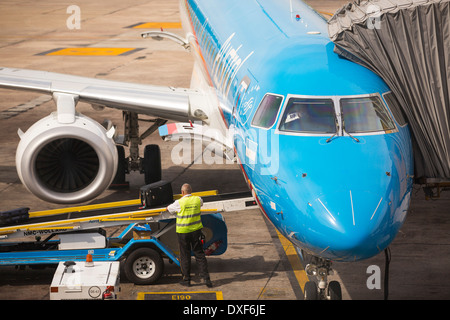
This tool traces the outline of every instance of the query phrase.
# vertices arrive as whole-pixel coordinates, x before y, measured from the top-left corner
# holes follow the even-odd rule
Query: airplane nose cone
[[[333,260],[352,261],[364,259],[375,255],[384,250],[393,239],[406,214],[406,210],[402,212],[402,206],[393,205],[392,200],[388,199],[389,195],[367,190],[349,189],[343,189],[336,191],[325,193],[307,203],[304,218],[309,219],[307,228],[298,232],[292,232],[291,236],[298,237],[303,244],[308,244],[310,251],[323,257],[328,257]]]
[[[325,250],[336,255],[345,256],[344,252],[352,252],[355,256],[367,254],[368,251],[373,252],[377,252],[384,249],[383,241],[377,242],[379,233],[382,232],[382,226],[386,221],[386,215],[389,211],[389,202],[380,194],[376,194],[371,191],[352,190],[352,189],[335,191],[317,198],[314,204],[316,211],[317,217],[322,220],[323,230],[322,244]]]

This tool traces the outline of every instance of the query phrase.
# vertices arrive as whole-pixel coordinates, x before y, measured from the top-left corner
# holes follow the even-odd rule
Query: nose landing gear
[[[337,281],[330,281],[328,284],[328,277],[332,272],[332,267],[331,269],[332,261],[312,256],[310,263],[306,265],[305,270],[308,276],[316,277],[317,281],[310,281],[306,282],[304,289],[304,300],[342,300],[342,295],[340,283]]]

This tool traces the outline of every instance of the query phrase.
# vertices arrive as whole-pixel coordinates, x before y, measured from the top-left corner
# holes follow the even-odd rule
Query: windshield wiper
[[[360,140],[350,134],[345,128],[345,122],[343,116],[342,117],[343,131],[355,141],[359,143],[360,141]]]
[[[360,143],[360,140],[355,137],[348,132],[345,128],[345,123],[342,111],[341,113],[342,121],[342,128],[343,132],[344,132],[356,142]],[[340,127],[337,118],[335,119],[336,123],[336,127],[337,129],[336,131],[331,137],[326,140],[326,143],[329,143],[334,137],[339,135]]]
[[[329,143],[334,137],[338,135],[339,131],[339,129],[335,132],[337,133],[334,133],[331,137],[326,140],[326,143]]]
[[[339,124],[337,118],[335,118],[336,127],[336,131],[331,137],[326,140],[326,143],[329,143],[333,138],[339,134],[340,129]]]
[[[344,129],[346,128],[343,129],[346,134],[347,132],[347,135],[351,137],[351,138],[357,142],[360,142],[360,140],[353,136],[348,132]]]

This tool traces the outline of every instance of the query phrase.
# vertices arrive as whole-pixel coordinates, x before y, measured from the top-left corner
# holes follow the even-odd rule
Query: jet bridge
[[[449,89],[450,69],[450,0],[358,0],[341,7],[329,21],[329,36],[335,44],[335,51],[341,56],[364,66],[381,76],[391,89],[399,103],[400,110],[392,110],[397,121],[404,115],[412,131],[415,162],[415,178],[427,182],[428,179],[443,181],[450,181],[450,97]]]

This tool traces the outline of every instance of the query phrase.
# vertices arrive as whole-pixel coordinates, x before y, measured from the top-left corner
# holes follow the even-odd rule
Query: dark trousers
[[[177,233],[180,251],[180,262],[182,274],[184,280],[190,280],[191,262],[191,249],[194,254],[199,270],[200,277],[204,279],[209,279],[209,275],[205,253],[204,253],[201,241],[201,234],[202,236],[201,229],[190,233]]]

